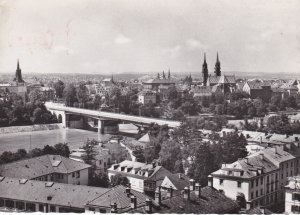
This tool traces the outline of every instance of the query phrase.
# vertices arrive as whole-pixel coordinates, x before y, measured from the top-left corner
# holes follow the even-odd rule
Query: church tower
[[[202,71],[203,81],[203,85],[206,86],[207,84],[208,74],[208,70],[206,60],[206,53],[204,53],[204,62],[202,66]]]
[[[16,73],[15,74],[15,78],[12,80],[18,83],[24,83],[24,79],[23,81],[22,76],[21,70],[19,64],[19,60],[18,60]]]
[[[214,72],[216,76],[221,76],[221,65],[219,60],[218,53],[217,54],[217,60],[215,66],[215,71]]]

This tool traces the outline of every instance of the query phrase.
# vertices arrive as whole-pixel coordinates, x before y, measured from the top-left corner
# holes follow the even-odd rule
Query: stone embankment
[[[16,126],[4,127],[0,127],[0,134],[16,133],[21,132],[30,132],[39,131],[50,130],[54,130],[62,128],[62,124],[60,123],[56,123],[58,124],[42,124],[38,125],[20,126]]]

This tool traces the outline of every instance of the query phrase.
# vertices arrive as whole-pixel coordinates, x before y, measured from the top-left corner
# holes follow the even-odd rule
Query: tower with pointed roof
[[[208,75],[208,69],[206,61],[206,53],[204,53],[204,61],[202,66],[202,70],[203,84],[205,86],[207,85]]]
[[[14,79],[12,80],[15,81],[17,84],[22,83],[22,84],[25,83],[23,79],[22,80],[22,75],[21,70],[19,64],[19,59],[17,63],[17,68]]]
[[[217,60],[215,66],[215,72],[214,70],[215,76],[221,76],[221,65],[219,59],[218,52],[217,55]]]
[[[170,69],[169,67],[168,74],[168,79],[170,79],[171,78]]]

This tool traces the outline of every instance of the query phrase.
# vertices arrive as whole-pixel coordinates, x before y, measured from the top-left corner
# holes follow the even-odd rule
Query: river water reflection
[[[108,140],[111,135],[103,135],[96,132],[84,130],[76,129],[65,129],[61,128],[61,129],[54,130],[27,132],[23,132],[7,134],[0,134],[0,153],[7,151],[15,152],[19,149],[26,149],[27,151],[34,148],[42,148],[46,145],[54,145],[60,142],[64,143],[64,142],[68,143],[70,149],[81,147],[87,139],[87,138],[102,141]]]

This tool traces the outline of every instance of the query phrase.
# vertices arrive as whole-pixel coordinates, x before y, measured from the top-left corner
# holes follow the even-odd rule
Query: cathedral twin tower
[[[209,76],[208,69],[206,61],[206,53],[204,53],[204,62],[202,66],[202,73],[203,81],[203,85],[206,86],[207,82]],[[217,54],[217,59],[216,61],[214,70],[215,76],[221,76],[221,65],[219,60],[218,53]]]

